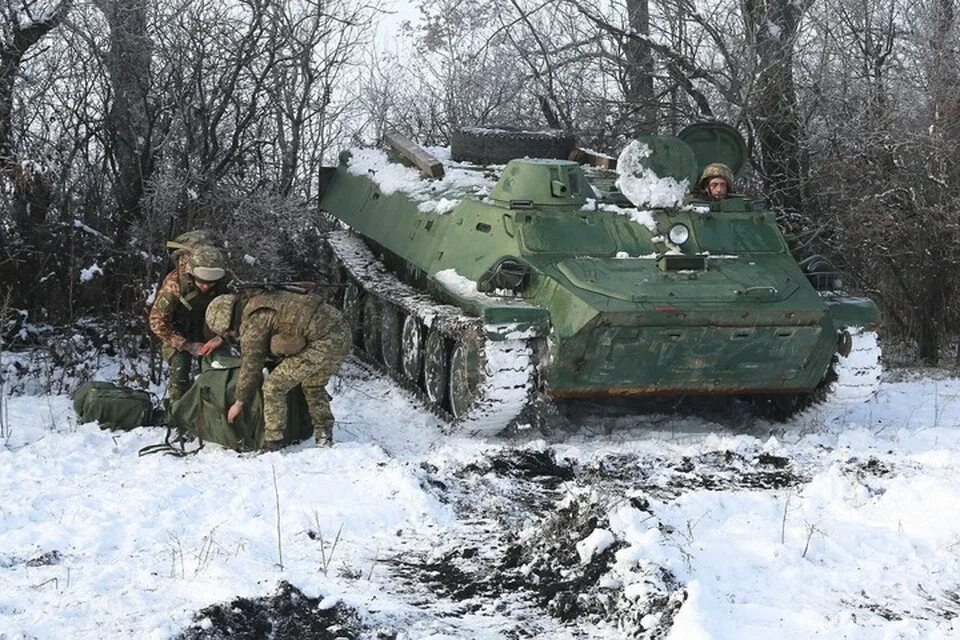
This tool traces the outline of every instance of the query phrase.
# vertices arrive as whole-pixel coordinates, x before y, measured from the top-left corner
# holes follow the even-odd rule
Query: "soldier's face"
[[[197,287],[200,291],[205,293],[211,289],[216,284],[215,281],[206,281],[194,278],[194,282]]]
[[[707,192],[710,197],[716,199],[721,199],[726,197],[728,189],[727,181],[721,177],[714,177],[709,180],[707,184]]]

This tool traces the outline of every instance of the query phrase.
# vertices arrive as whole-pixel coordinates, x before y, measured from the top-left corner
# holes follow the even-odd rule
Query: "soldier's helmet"
[[[211,246],[215,247],[220,245],[219,239],[215,233],[209,230],[202,229],[185,232],[181,234],[174,239],[166,242],[167,248],[171,249],[171,257],[175,262],[182,258],[187,256],[196,248],[202,246]]]
[[[724,163],[717,162],[706,165],[702,173],[698,185],[701,189],[705,187],[707,183],[710,179],[718,177],[723,178],[727,183],[728,190],[733,190],[733,184],[734,176],[732,170]]]
[[[217,335],[222,335],[231,329],[233,312],[236,301],[236,295],[232,294],[224,294],[213,299],[208,306],[205,313],[205,321],[208,328]]]
[[[213,247],[205,246],[200,246],[192,250],[192,253],[187,265],[187,272],[197,280],[204,282],[211,282],[219,280],[225,276],[225,263],[223,255],[221,251]]]

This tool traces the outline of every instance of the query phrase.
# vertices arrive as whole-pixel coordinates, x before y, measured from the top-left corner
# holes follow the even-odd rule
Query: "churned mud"
[[[483,459],[441,476],[432,465],[422,465],[424,486],[431,487],[441,500],[455,505],[464,521],[477,523],[471,533],[411,555],[408,551],[390,560],[391,572],[412,590],[427,589],[432,596],[458,603],[458,610],[477,611],[498,606],[536,612],[574,630],[584,623],[616,629],[624,638],[651,639],[666,637],[687,595],[684,586],[667,568],[652,563],[618,566],[617,553],[627,545],[614,538],[589,553],[577,545],[592,534],[609,530],[608,514],[614,506],[633,509],[652,526],[669,529],[657,521],[649,501],[669,501],[695,490],[774,490],[797,486],[808,480],[791,459],[763,452],[709,451],[691,458],[617,453],[585,463],[557,458],[553,450],[501,449]],[[626,579],[633,586],[624,589]]]

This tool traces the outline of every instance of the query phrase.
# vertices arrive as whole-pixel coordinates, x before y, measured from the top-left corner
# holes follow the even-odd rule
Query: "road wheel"
[[[352,333],[352,341],[354,345],[359,344],[361,329],[361,321],[363,314],[363,292],[358,283],[353,280],[349,280],[346,285],[343,302],[343,313],[346,321]]]
[[[380,332],[382,316],[382,305],[376,296],[368,294],[364,298],[362,322],[362,340],[364,350],[368,356],[375,360],[379,360],[381,356],[380,341]]]
[[[400,372],[402,351],[401,340],[401,331],[402,325],[400,312],[395,305],[385,302],[381,308],[380,338],[382,363],[392,372]]]
[[[423,342],[421,325],[415,317],[408,315],[403,322],[401,336],[402,362],[402,374],[411,382],[418,385],[423,361]]]
[[[483,376],[482,365],[478,340],[465,336],[455,347],[450,360],[449,385],[449,392],[451,411],[456,418],[464,417],[477,399],[479,386]]]
[[[431,331],[427,338],[424,351],[424,386],[427,397],[435,405],[442,408],[446,408],[446,404],[449,376],[448,344],[444,336],[437,331]]]

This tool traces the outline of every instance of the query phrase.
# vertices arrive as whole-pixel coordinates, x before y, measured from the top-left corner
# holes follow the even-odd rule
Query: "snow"
[[[661,178],[643,162],[653,153],[649,146],[637,140],[632,140],[622,151],[617,161],[617,171],[619,175],[616,184],[622,193],[638,208],[660,208],[677,207],[681,205],[689,191],[688,180],[678,181],[671,177]]]
[[[575,545],[582,564],[587,564],[594,556],[603,552],[613,544],[615,539],[612,533],[605,529],[596,528],[587,538],[580,541]]]
[[[80,282],[86,283],[90,281],[98,275],[103,275],[103,270],[98,264],[94,264],[86,268],[82,269],[79,276]]]
[[[114,241],[104,234],[84,223],[78,219],[74,219],[73,224],[74,228],[78,229],[84,232],[97,237],[110,243]]]
[[[580,210],[589,212],[600,211],[613,213],[626,216],[636,223],[646,227],[651,233],[657,233],[657,224],[654,212],[647,210],[633,208],[621,207],[617,205],[608,203],[597,203],[595,199],[588,198],[583,206]]]
[[[7,417],[0,432],[0,492],[0,638],[170,638],[190,624],[192,614],[213,603],[270,594],[280,579],[291,581],[326,608],[343,601],[367,620],[398,630],[400,638],[507,638],[510,623],[535,626],[543,638],[636,638],[607,624],[553,622],[544,608],[523,606],[509,596],[464,616],[463,604],[420,592],[390,571],[388,558],[410,559],[414,550],[480,546],[486,553],[497,550],[503,527],[490,511],[520,506],[512,492],[536,483],[470,469],[497,454],[548,451],[583,468],[629,459],[639,466],[622,480],[630,487],[605,494],[602,482],[564,482],[553,499],[555,510],[589,498],[606,502],[606,519],[572,542],[582,563],[589,563],[615,544],[614,560],[597,584],[606,594],[624,596],[622,607],[642,607],[664,593],[679,608],[664,637],[673,640],[733,640],[778,637],[946,639],[958,637],[960,570],[960,483],[960,379],[917,376],[884,381],[874,399],[848,408],[814,407],[783,426],[761,422],[726,428],[700,419],[657,416],[590,419],[553,439],[485,439],[443,434],[440,423],[405,392],[351,358],[330,386],[337,423],[332,450],[306,443],[265,455],[236,454],[211,443],[191,458],[137,457],[138,448],[162,440],[162,429],[104,432],[95,424],[77,425],[66,396],[18,396],[6,398]],[[798,482],[768,490],[737,484],[733,466],[721,468],[713,485],[676,485],[704,469],[678,463],[716,454],[753,459],[762,454],[786,458]],[[322,571],[320,542],[307,534],[320,532],[328,545],[343,528],[329,571]],[[669,614],[641,609],[638,619],[647,629],[669,623]],[[683,591],[670,591],[659,570],[674,574]],[[473,473],[477,483],[450,494]],[[278,508],[283,561],[280,567],[277,526]],[[464,507],[478,510],[484,517],[460,515]],[[210,629],[210,617],[194,624]]]
[[[477,283],[461,275],[455,269],[451,268],[437,272],[435,276],[438,281],[454,293],[464,297],[473,297],[479,295],[477,288]]]
[[[470,168],[470,165],[451,161],[449,147],[429,147],[425,149],[443,163],[445,172],[442,178],[432,179],[424,178],[417,169],[395,162],[390,162],[386,151],[378,148],[350,148],[351,157],[346,170],[355,175],[369,176],[385,195],[401,192],[420,202],[420,211],[442,214],[455,208],[466,194],[481,196],[488,194],[495,184],[497,179],[490,173]]]
[[[443,214],[451,212],[459,203],[459,201],[445,198],[440,198],[440,201],[430,200],[421,203],[418,207],[419,212],[430,213]]]

